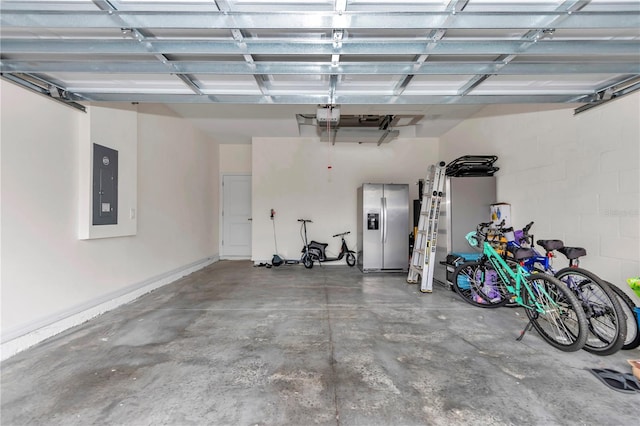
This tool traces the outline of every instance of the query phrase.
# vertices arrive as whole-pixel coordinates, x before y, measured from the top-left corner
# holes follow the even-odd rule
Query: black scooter
[[[304,244],[302,251],[301,261],[306,268],[312,268],[314,261],[321,263],[342,260],[346,255],[346,263],[352,268],[356,263],[355,251],[349,249],[346,243],[344,236],[350,234],[350,231],[334,235],[333,237],[341,237],[341,249],[337,257],[327,257],[325,251],[328,244],[314,241],[308,242],[306,224],[308,222],[312,223],[312,220],[302,219],[297,220],[302,223],[301,228],[301,232]]]

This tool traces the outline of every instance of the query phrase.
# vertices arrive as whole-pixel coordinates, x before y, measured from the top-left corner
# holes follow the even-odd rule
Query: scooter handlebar
[[[311,220],[303,219],[299,219],[296,221],[301,222],[308,222],[313,223]]]
[[[349,232],[351,231],[348,231],[346,232],[333,235],[333,237],[338,237],[346,235],[351,233]]]

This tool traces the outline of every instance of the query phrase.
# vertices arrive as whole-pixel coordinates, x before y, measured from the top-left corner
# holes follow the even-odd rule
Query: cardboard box
[[[639,380],[640,380],[640,360],[627,360],[628,362],[632,367],[632,371],[634,376]]]

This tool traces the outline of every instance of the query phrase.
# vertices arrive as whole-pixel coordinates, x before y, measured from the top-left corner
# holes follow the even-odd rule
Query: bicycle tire
[[[640,332],[638,324],[637,315],[634,309],[636,306],[630,297],[621,289],[615,285],[607,281],[605,281],[616,295],[622,307],[622,309],[626,318],[627,330],[625,341],[621,349],[626,350],[634,349],[640,346]]]
[[[624,344],[627,331],[627,322],[617,297],[606,282],[590,271],[577,267],[568,267],[557,271],[555,276],[568,286],[573,292],[581,303],[586,314],[589,330],[587,340],[583,349],[596,355],[605,356],[615,353],[621,349]]]
[[[534,273],[526,278],[528,285],[524,285],[520,293],[525,305],[525,310],[533,326],[544,340],[552,346],[564,352],[573,352],[583,348],[587,338],[587,319],[581,304],[573,293],[560,281],[551,275],[543,273]],[[534,309],[536,301],[544,308],[543,314]],[[530,287],[532,295],[526,287]]]
[[[476,261],[469,261],[461,264],[455,269],[452,278],[452,286],[455,292],[459,294],[464,301],[474,306],[485,308],[495,308],[503,306],[510,300],[504,291],[503,287],[500,283],[496,273],[491,266],[484,262]],[[485,282],[487,276],[490,276],[490,282]]]

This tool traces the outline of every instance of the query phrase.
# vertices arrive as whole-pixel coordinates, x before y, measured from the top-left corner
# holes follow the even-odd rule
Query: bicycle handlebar
[[[482,223],[478,224],[477,229],[476,229],[479,234],[486,237],[487,234],[486,231],[493,223],[494,222],[484,222],[486,223]],[[500,231],[504,232],[508,232],[508,230],[513,228],[503,228],[503,227],[505,223],[505,222],[504,218],[496,228]]]
[[[525,226],[522,230],[522,231],[524,235],[528,235],[529,230],[530,230],[534,223],[534,221],[531,221],[530,223]]]
[[[340,237],[345,235],[350,234],[350,231],[348,231],[346,232],[333,235],[333,237]]]

